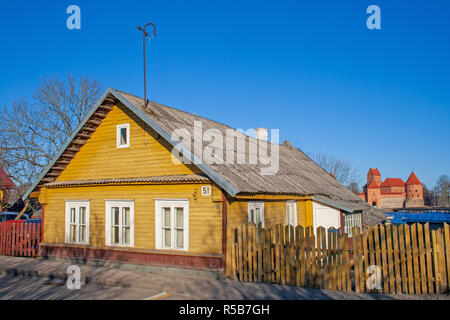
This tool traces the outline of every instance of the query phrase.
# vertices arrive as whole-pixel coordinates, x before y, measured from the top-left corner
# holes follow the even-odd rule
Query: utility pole
[[[150,22],[146,24],[143,28],[140,26],[138,26],[138,30],[142,31],[143,33],[143,51],[144,71],[144,96],[145,106],[147,106],[148,102],[147,98],[146,79],[146,52],[145,39],[148,35],[149,37],[149,43],[150,41],[150,40],[156,37],[156,29],[154,24]],[[150,24],[153,28],[153,35],[149,35],[149,34],[146,30],[146,29]]]

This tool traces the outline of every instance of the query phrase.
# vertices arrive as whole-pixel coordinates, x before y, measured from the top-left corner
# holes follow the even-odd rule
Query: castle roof
[[[376,168],[370,168],[369,171],[369,173],[371,173],[375,176],[381,176],[381,175],[378,169]]]
[[[415,174],[416,173],[412,172],[408,179],[406,183],[406,185],[420,185],[422,184]]]
[[[373,180],[372,180],[367,187],[368,188],[379,188],[380,186]]]
[[[382,182],[381,187],[404,187],[405,184],[403,180],[399,178],[386,178],[384,182]]]

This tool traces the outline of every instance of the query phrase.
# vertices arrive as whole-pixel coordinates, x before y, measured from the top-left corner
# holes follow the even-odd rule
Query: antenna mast
[[[150,22],[146,24],[143,28],[140,26],[138,26],[138,30],[142,31],[143,33],[143,51],[144,71],[144,96],[145,106],[147,106],[148,102],[147,98],[146,79],[146,52],[145,39],[148,35],[149,37],[149,43],[150,41],[150,40],[156,37],[156,29],[154,24]],[[146,30],[146,29],[150,24],[153,28],[153,35],[149,35],[149,34]]]

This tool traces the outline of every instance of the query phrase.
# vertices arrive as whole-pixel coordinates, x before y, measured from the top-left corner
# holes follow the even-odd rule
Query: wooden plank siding
[[[213,202],[211,196],[201,196],[201,184],[179,184],[177,185],[135,185],[113,186],[102,186],[47,189],[47,204],[45,209],[44,234],[45,242],[51,244],[63,244],[65,240],[65,200],[90,200],[90,245],[96,247],[105,247],[105,199],[125,199],[134,200],[134,211],[135,221],[134,226],[135,248],[144,249],[155,249],[155,199],[189,199],[189,252],[196,253],[222,254],[222,222],[221,205]],[[194,200],[194,190],[197,195]]]
[[[264,226],[268,229],[280,224],[286,224],[286,203],[288,199],[292,200],[296,200],[297,208],[297,224],[305,228],[313,226],[313,222],[312,201],[299,196],[297,199],[290,197],[287,199],[268,200],[263,198],[259,198],[256,200],[250,199],[233,199],[229,205],[227,212],[228,216],[227,220],[228,224],[228,228],[235,228],[244,223],[248,223],[248,201],[255,201],[264,202]]]
[[[201,173],[198,169],[191,165],[188,166],[182,163],[176,164],[172,162],[171,147],[161,138],[132,113],[115,105],[87,142],[81,148],[56,180],[61,181],[96,179],[141,177],[154,176]],[[130,147],[118,149],[116,145],[116,125],[130,123]]]

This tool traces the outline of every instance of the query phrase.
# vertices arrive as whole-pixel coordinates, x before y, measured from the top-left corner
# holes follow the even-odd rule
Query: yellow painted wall
[[[108,178],[121,178],[170,175],[200,173],[198,169],[193,166],[187,166],[183,164],[174,164],[171,160],[171,148],[160,137],[157,141],[157,134],[129,111],[115,105],[85,145],[80,150],[61,174],[56,181]],[[130,123],[130,148],[116,149],[116,125]]]
[[[266,228],[271,228],[278,224],[286,225],[286,200],[257,200],[260,201],[264,201],[264,222]],[[247,223],[248,219],[248,199],[240,199],[228,205],[227,220],[229,228],[234,228],[243,223]],[[312,202],[311,200],[306,200],[298,196],[297,201],[297,218],[298,224],[304,227],[311,226],[313,225]],[[287,199],[292,200],[292,196]]]
[[[213,202],[212,196],[201,196],[200,191],[202,184],[184,184],[182,185],[144,185],[62,188],[49,189],[40,195],[45,194],[47,204],[45,208],[44,231],[44,242],[54,244],[63,244],[65,240],[65,200],[90,200],[90,246],[99,247],[105,247],[105,199],[115,199],[134,200],[135,219],[134,234],[135,248],[142,249],[155,249],[155,198],[180,199],[189,199],[189,252],[194,253],[222,254],[222,218],[221,203]],[[192,197],[195,189],[197,193],[197,200]]]

